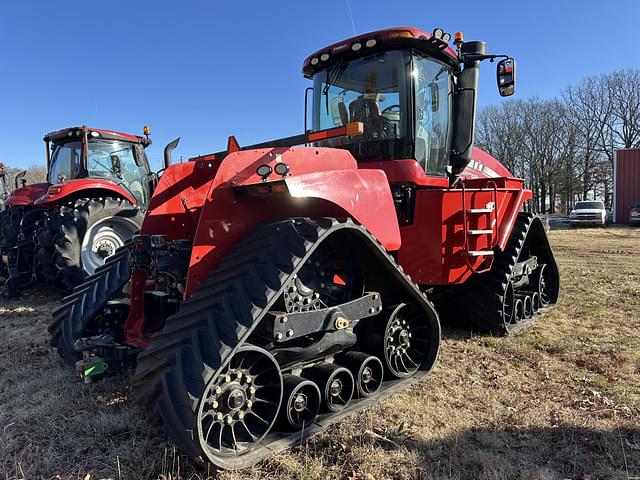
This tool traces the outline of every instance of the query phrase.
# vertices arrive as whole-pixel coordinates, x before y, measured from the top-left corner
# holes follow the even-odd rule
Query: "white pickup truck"
[[[580,201],[575,204],[574,208],[570,213],[570,222],[571,226],[586,225],[606,226],[607,222],[607,212],[602,201]]]

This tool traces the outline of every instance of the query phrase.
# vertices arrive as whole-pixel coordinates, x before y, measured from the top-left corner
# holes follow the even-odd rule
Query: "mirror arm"
[[[507,55],[501,54],[486,54],[482,55],[474,54],[467,54],[462,57],[462,60],[464,63],[478,61],[489,60],[492,62],[498,58],[511,58]]]

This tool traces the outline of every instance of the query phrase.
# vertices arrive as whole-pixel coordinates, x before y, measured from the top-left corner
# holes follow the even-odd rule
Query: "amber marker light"
[[[364,124],[361,122],[351,122],[346,125],[346,132],[347,136],[355,136],[362,135],[364,132]]]

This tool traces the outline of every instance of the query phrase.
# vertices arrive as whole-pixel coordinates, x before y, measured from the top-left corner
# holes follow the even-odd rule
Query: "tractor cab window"
[[[449,158],[451,137],[451,114],[452,110],[451,99],[452,94],[450,68],[432,59],[416,55],[414,59],[412,74],[414,80],[415,96],[415,126],[416,130],[415,139],[415,157],[428,175],[445,175]]]
[[[48,181],[53,184],[81,177],[82,171],[82,167],[83,145],[81,141],[73,141],[60,144],[53,144],[52,149],[50,165],[48,176]]]
[[[87,171],[90,178],[105,178],[124,186],[136,199],[139,204],[147,204],[150,194],[148,183],[147,170],[145,166],[138,166],[135,155],[135,145],[130,143],[99,140],[90,140],[88,146]]]
[[[410,155],[411,147],[407,132],[408,112],[408,100],[406,76],[407,66],[411,61],[408,53],[400,51],[388,51],[382,53],[354,60],[347,63],[339,63],[314,75],[314,121],[313,126],[315,131],[341,126],[351,122],[362,122],[364,126],[364,135],[355,137],[332,139],[316,143],[316,145],[349,149],[356,158],[361,160],[406,158]]]

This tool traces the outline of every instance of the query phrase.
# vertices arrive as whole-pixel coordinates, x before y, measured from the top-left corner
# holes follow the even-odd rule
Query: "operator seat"
[[[378,130],[382,116],[378,103],[372,98],[367,98],[361,95],[349,104],[350,121],[355,122],[362,122],[364,125],[364,133],[370,135]]]

